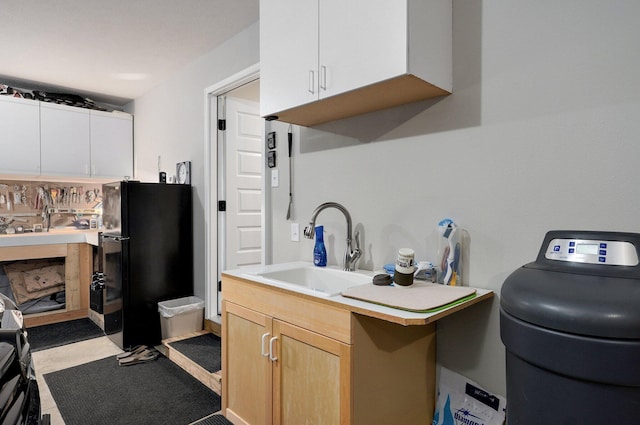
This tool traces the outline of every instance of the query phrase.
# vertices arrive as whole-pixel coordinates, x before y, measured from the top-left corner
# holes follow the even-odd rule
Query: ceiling
[[[149,91],[178,70],[221,44],[258,20],[258,0],[57,0],[53,1],[31,0],[0,0],[0,44],[2,48],[0,64],[0,82],[18,88],[78,94],[98,102],[121,106]]]

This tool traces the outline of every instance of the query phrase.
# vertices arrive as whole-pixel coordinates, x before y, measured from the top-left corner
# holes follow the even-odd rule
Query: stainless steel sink
[[[293,289],[301,292],[309,292],[314,295],[327,296],[332,296],[340,294],[343,290],[355,286],[371,283],[372,277],[366,274],[346,271],[330,268],[321,268],[310,265],[305,265],[285,269],[269,271],[255,273],[255,276],[274,282],[279,285]]]

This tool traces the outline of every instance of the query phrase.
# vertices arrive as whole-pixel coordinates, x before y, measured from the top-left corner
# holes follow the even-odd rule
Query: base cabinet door
[[[346,425],[351,424],[351,387],[350,383],[351,349],[349,345],[227,301],[223,301],[223,359],[222,368],[223,378],[222,387],[223,411],[226,417],[236,425],[317,425],[321,424]]]
[[[350,346],[327,337],[274,319],[273,332],[277,339],[275,359],[273,363],[273,374],[274,424],[282,425],[350,424],[350,396],[349,392]]]
[[[223,344],[222,361],[223,379],[222,384],[223,404],[222,408],[227,418],[237,425],[243,424],[260,425],[270,424],[272,415],[271,383],[271,362],[268,356],[268,345],[271,332],[271,318],[255,311],[227,302],[223,302]]]

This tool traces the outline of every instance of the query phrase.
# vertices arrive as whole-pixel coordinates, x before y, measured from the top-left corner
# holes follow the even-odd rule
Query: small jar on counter
[[[395,266],[394,283],[399,286],[406,287],[413,284],[414,270],[414,262],[415,254],[413,249],[407,248],[401,248],[398,252],[398,254]]]

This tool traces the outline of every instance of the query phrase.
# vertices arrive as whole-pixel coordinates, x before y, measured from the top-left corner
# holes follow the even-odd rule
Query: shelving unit
[[[29,327],[72,320],[88,316],[89,298],[89,286],[92,270],[92,250],[91,245],[83,243],[72,243],[68,244],[33,245],[6,247],[0,248],[0,262],[52,258],[65,258],[65,290],[66,298],[65,309],[49,312],[24,315],[25,326]]]

